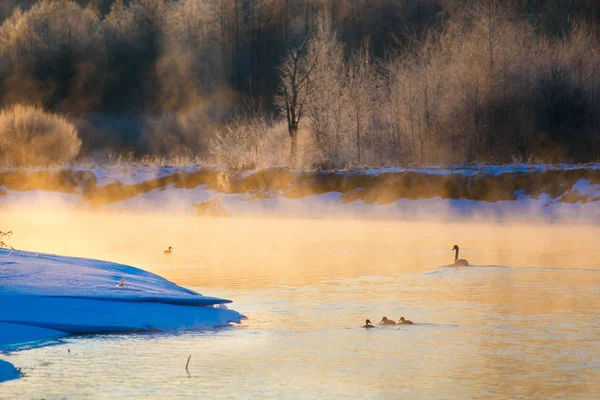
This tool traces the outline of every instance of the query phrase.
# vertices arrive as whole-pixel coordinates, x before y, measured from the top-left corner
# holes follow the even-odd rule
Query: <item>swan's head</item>
[[[388,320],[387,317],[384,316],[380,322],[380,323],[385,322],[389,321]]]
[[[453,246],[452,251],[459,250],[459,249],[458,245],[454,245],[454,248]]]
[[[368,319],[367,319],[365,324],[367,325],[372,324],[370,320]]]

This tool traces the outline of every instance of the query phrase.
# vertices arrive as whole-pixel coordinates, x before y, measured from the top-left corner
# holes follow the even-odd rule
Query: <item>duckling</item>
[[[368,319],[367,318],[365,325],[364,324],[363,328],[367,328],[367,329],[371,328],[375,328],[374,324],[373,326],[370,320]]]
[[[384,316],[380,322],[381,325],[396,325],[396,322],[392,320],[388,320],[387,317]]]
[[[467,260],[465,259],[458,259],[459,253],[459,247],[456,245],[455,244],[452,250],[453,251],[455,251],[455,261],[453,265],[454,266],[469,266],[469,264]]]
[[[171,254],[173,249],[170,245],[167,250],[164,251],[164,254]]]
[[[409,320],[407,320],[403,317],[401,317],[398,323],[399,324],[413,324],[413,322]]]

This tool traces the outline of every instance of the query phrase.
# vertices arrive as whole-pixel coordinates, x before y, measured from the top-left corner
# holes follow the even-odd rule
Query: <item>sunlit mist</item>
[[[461,257],[467,257],[472,265],[531,266],[554,268],[596,268],[600,263],[598,256],[589,256],[600,228],[594,225],[507,222],[493,223],[449,221],[435,222],[327,219],[260,218],[202,218],[191,215],[161,212],[41,210],[16,208],[2,217],[2,228],[13,231],[10,243],[14,248],[72,256],[96,258],[131,264],[151,270],[159,268],[164,275],[184,284],[243,285],[267,285],[298,283],[310,283],[333,276],[353,276],[368,273],[396,273],[416,272],[451,264],[454,260],[453,244],[461,245]],[[174,248],[171,257],[162,253],[170,246]],[[191,268],[201,268],[201,281],[192,277],[200,270]],[[344,250],[336,249],[338,243],[344,243]]]

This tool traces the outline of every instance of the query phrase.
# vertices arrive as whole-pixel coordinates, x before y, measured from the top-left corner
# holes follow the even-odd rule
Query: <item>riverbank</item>
[[[600,221],[600,165],[581,165],[542,166],[532,165],[455,167],[451,168],[405,168],[324,172],[277,169],[257,170],[233,173],[217,169],[207,169],[195,166],[151,167],[123,166],[108,168],[28,170],[0,171],[0,207],[43,206],[98,209],[158,210],[195,213],[199,215],[232,216],[347,217],[357,218],[442,219],[528,219],[586,221]]]
[[[177,285],[155,274],[125,265],[89,259],[58,256],[14,250],[0,249],[0,352],[18,350],[21,346],[35,347],[71,335],[110,333],[127,333],[157,331],[176,331],[188,329],[209,329],[241,322],[242,315],[224,306],[229,300],[205,296]],[[0,381],[17,378],[20,374],[4,362],[0,367]]]

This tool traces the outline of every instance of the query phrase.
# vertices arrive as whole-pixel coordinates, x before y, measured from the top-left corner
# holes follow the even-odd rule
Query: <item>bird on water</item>
[[[373,326],[370,320],[368,319],[367,319],[364,326],[363,327],[363,328],[367,328],[367,329],[371,328],[375,328],[374,324]]]
[[[413,324],[413,322],[409,320],[407,320],[403,317],[401,317],[398,323],[399,324]]]
[[[458,245],[454,245],[452,251],[455,251],[455,261],[453,265],[456,266],[469,266],[469,264],[467,260],[465,259],[459,259],[459,249]]]
[[[171,254],[173,249],[170,245],[167,250],[164,251],[164,254]]]
[[[381,325],[396,325],[396,322],[392,320],[386,319],[388,318],[384,316],[380,322]]]

